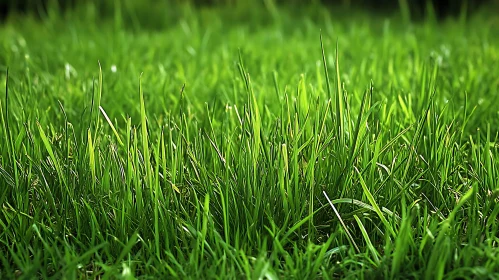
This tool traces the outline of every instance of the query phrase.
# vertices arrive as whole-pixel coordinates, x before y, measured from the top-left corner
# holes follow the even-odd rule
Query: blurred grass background
[[[133,9],[152,7],[165,4],[172,5],[186,4],[196,6],[219,5],[225,5],[241,7],[251,7],[257,5],[263,5],[267,6],[278,5],[314,5],[321,4],[337,6],[361,8],[375,12],[392,12],[408,7],[413,18],[420,19],[426,15],[434,13],[437,18],[444,18],[448,16],[454,16],[458,15],[464,11],[470,13],[485,5],[494,5],[497,9],[498,0],[386,0],[380,0],[376,1],[368,0],[253,0],[146,0],[142,1],[128,0],[106,0],[102,1],[98,0],[0,0],[0,14],[3,19],[10,13],[20,13],[31,12],[42,14],[47,12],[47,7],[56,7],[64,10],[73,8],[84,3],[91,3],[103,14],[112,14],[118,6],[127,6]]]

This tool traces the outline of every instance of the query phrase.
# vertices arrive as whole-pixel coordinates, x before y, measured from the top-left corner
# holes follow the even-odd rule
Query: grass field
[[[187,4],[172,7],[163,3],[132,7],[129,1],[115,1],[113,9],[103,11],[90,2],[64,13],[52,6],[42,18],[30,15],[11,17],[0,26],[0,83],[5,91],[0,100],[0,278],[5,279],[96,279],[214,278],[281,279],[385,278],[396,279],[499,279],[499,52],[499,18],[493,9],[482,9],[472,16],[410,22],[404,13],[374,14],[357,9],[325,8],[317,5],[277,7],[266,1],[267,5],[198,7]]]

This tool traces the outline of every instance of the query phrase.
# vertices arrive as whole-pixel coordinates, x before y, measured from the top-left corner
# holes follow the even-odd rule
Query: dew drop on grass
[[[71,67],[69,63],[66,63],[65,66],[65,77],[66,79],[70,79],[70,73]]]
[[[122,265],[123,267],[122,274],[121,276],[125,279],[135,279],[130,268],[127,264],[123,263]]]
[[[70,64],[66,62],[65,65],[65,78],[69,80],[69,79],[73,77],[77,77],[77,73],[74,67]]]
[[[18,43],[20,47],[25,48],[27,45],[26,41],[23,37],[19,37],[18,39]]]

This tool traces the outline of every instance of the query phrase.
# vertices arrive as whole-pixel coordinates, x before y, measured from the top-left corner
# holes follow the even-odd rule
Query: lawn
[[[88,1],[66,11],[50,6],[47,13],[10,16],[0,27],[0,84],[5,91],[0,100],[0,279],[157,279],[164,278],[307,279],[361,278],[372,279],[494,279],[499,277],[499,49],[499,16],[487,6],[471,14],[438,19],[431,16],[412,21],[403,10],[370,12],[364,9],[322,6],[318,4],[278,6],[269,1],[209,6],[186,4],[171,5],[160,1],[110,1],[106,6],[97,1]]]

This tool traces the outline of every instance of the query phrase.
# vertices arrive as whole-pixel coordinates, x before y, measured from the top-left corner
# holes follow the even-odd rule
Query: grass
[[[11,279],[54,278],[78,279],[95,278],[147,279],[167,276],[172,278],[323,279],[342,278],[439,279],[464,278],[493,279],[499,277],[499,188],[498,108],[494,105],[499,93],[498,17],[484,9],[464,21],[464,17],[437,22],[431,19],[410,23],[400,15],[374,15],[358,10],[326,9],[315,4],[300,8],[267,6],[195,7],[189,4],[131,7],[129,2],[114,1],[114,12],[103,17],[92,1],[64,13],[53,6],[41,19],[30,15],[12,17],[0,27],[0,77],[6,93],[1,100],[0,144],[0,276]]]

